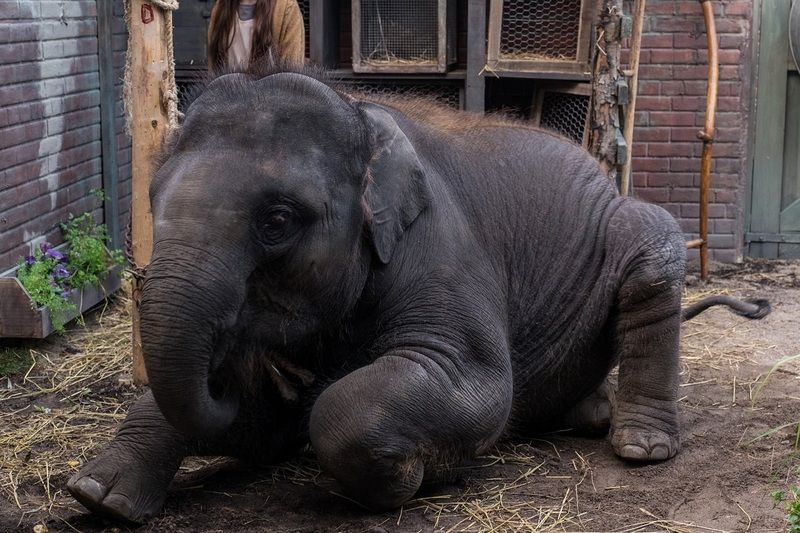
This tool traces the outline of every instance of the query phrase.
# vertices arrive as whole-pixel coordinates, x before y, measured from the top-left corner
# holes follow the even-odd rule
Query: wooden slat
[[[789,0],[761,0],[760,5],[760,39],[759,70],[757,86],[757,101],[755,134],[750,226],[750,232],[777,233],[780,227],[780,206],[785,125],[785,108],[787,83],[788,37],[787,22],[789,13]],[[778,245],[771,243],[751,244],[750,254],[763,257],[778,257]]]

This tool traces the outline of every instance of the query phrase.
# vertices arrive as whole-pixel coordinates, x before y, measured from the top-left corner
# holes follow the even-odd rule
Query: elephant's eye
[[[266,224],[266,228],[273,229],[277,229],[282,227],[287,223],[289,218],[287,213],[280,212],[271,214],[267,220]]]
[[[274,242],[279,241],[288,236],[288,229],[292,226],[293,214],[292,210],[286,206],[276,206],[271,208],[266,212],[263,220],[262,231],[265,237],[270,241]]]

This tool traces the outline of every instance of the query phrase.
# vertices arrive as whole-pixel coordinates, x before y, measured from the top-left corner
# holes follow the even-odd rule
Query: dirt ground
[[[559,434],[543,435],[540,440],[499,445],[492,453],[458,469],[452,481],[429,487],[397,512],[370,514],[337,494],[335,482],[320,472],[312,454],[275,467],[251,470],[217,459],[187,460],[171,490],[162,513],[137,532],[226,532],[233,531],[334,532],[447,531],[668,531],[673,532],[786,531],[784,513],[773,505],[769,492],[800,483],[797,423],[800,419],[800,358],[771,370],[778,360],[800,354],[800,262],[750,261],[738,266],[717,266],[710,285],[688,277],[687,302],[711,293],[770,298],[774,312],[761,322],[747,321],[722,309],[713,309],[686,324],[682,336],[682,450],[676,458],[659,464],[637,465],[620,462],[604,439],[591,440]],[[140,393],[129,381],[129,320],[122,303],[88,318],[86,328],[74,327],[65,337],[48,342],[0,345],[26,355],[20,371],[0,380],[0,531],[30,531],[40,523],[52,531],[125,531],[129,528],[88,515],[65,491],[66,479],[109,440],[131,401]]]

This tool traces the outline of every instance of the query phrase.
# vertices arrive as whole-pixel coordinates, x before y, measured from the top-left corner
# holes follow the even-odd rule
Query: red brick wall
[[[34,245],[43,239],[60,243],[59,223],[71,213],[78,214],[94,208],[94,202],[88,191],[102,187],[102,168],[100,130],[100,99],[97,42],[96,1],[77,0],[66,2],[44,1],[0,2],[0,168],[0,271],[10,267]],[[129,177],[129,150],[120,150],[121,179]],[[124,202],[130,187],[123,179],[120,188]],[[96,209],[97,220],[102,220],[102,209]],[[130,143],[121,135],[122,148]],[[121,106],[117,114],[121,118]]]
[[[702,144],[696,137],[703,126],[707,83],[707,60],[706,37],[700,3],[696,0],[648,0],[641,55],[640,78],[634,139],[633,180],[636,196],[663,206],[678,219],[688,237],[696,238],[699,227],[699,173]],[[753,0],[713,0],[719,43],[720,81],[709,212],[709,241],[712,259],[729,262],[741,257],[743,245],[743,215],[750,70],[750,41]]]

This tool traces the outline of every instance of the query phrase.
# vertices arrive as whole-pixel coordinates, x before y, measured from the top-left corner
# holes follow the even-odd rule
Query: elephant
[[[515,119],[458,112],[421,99],[364,96],[344,91],[319,72],[305,68],[275,68],[260,75],[228,73],[211,80],[190,105],[180,126],[169,136],[152,181],[153,250],[140,297],[140,333],[150,389],[135,402],[111,443],[67,482],[70,493],[90,511],[131,522],[143,523],[162,509],[168,485],[188,455],[224,455],[264,464],[288,458],[310,444],[322,467],[349,497],[374,510],[393,509],[412,498],[423,482],[509,438],[524,438],[556,427],[608,434],[612,448],[625,461],[661,461],[675,456],[680,446],[678,413],[679,343],[686,256],[683,231],[665,209],[620,196],[595,159],[578,144]],[[689,314],[721,302],[754,319],[770,311],[767,301],[701,301]],[[606,377],[618,364],[618,387],[611,398]]]

